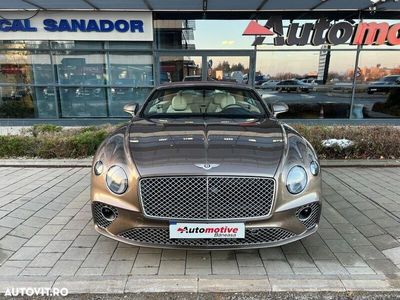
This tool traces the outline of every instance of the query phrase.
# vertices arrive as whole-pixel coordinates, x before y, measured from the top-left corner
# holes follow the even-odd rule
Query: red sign
[[[319,19],[314,23],[306,23],[302,24],[291,22],[286,33],[284,35],[282,18],[279,16],[272,16],[263,27],[255,21],[251,21],[243,33],[243,35],[253,35],[257,37],[252,45],[261,45],[267,35],[276,35],[274,39],[274,45],[281,46],[286,45],[290,46],[295,45],[300,46],[310,44],[316,46],[326,44],[330,44],[335,45],[349,43],[353,45],[380,45],[384,44],[393,45],[400,45],[400,23],[391,25],[385,22],[364,22],[354,25],[346,21],[337,22],[332,24],[328,19]]]

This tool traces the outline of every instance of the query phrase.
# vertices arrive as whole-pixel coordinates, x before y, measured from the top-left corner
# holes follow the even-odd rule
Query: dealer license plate
[[[245,227],[244,223],[179,223],[171,222],[169,226],[169,237],[172,239],[230,239],[245,238]]]

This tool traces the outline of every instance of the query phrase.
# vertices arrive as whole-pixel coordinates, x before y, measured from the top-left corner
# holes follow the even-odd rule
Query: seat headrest
[[[230,95],[226,95],[223,99],[222,97],[221,103],[220,105],[222,109],[229,105],[237,103],[236,102],[234,97]]]
[[[227,95],[224,93],[218,93],[220,94],[216,94],[213,99],[213,103],[217,105],[220,105],[222,101]]]
[[[187,102],[185,98],[181,95],[177,95],[173,97],[171,107],[172,105],[172,109],[176,111],[182,111],[186,110],[187,106]]]

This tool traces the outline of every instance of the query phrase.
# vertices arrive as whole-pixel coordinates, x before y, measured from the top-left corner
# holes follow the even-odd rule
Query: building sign
[[[152,41],[153,37],[152,14],[147,12],[85,12],[40,12],[35,16],[30,19],[16,18],[0,19],[0,38],[3,40],[98,40],[123,41]]]
[[[361,22],[354,25],[346,21],[341,21],[334,23],[324,18],[319,19],[312,23],[307,23],[301,24],[293,22],[290,23],[285,34],[283,27],[282,17],[278,16],[273,16],[263,26],[252,20],[243,33],[243,35],[252,35],[256,36],[253,46],[262,44],[266,36],[274,36],[274,45],[279,46],[287,45],[290,46],[301,46],[309,44],[316,46],[327,44],[336,45],[349,43],[353,45],[380,45],[384,44],[393,45],[400,45],[400,23],[390,25],[385,22]]]

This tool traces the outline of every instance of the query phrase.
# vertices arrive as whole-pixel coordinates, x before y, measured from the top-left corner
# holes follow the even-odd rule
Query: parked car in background
[[[283,80],[276,84],[275,89],[276,90],[280,92],[286,91],[287,92],[302,92],[309,93],[312,88],[311,84],[304,83],[298,80],[294,79],[290,80]]]
[[[121,242],[148,247],[210,249],[256,248],[277,246],[295,241],[317,232],[321,211],[321,172],[315,151],[309,142],[291,127],[277,120],[276,116],[287,111],[288,107],[283,103],[271,104],[272,112],[253,88],[238,84],[215,82],[182,82],[156,87],[140,109],[137,104],[125,105],[124,110],[132,115],[132,120],[107,137],[95,153],[91,175],[91,204],[95,229],[100,233]]]
[[[261,84],[260,89],[273,89],[271,90],[275,89],[276,85],[281,81],[278,80],[269,80]]]
[[[384,77],[377,81],[373,82],[370,83],[368,87],[367,92],[368,94],[372,94],[376,92],[389,93],[392,88],[397,87],[400,85],[400,75],[390,75]]]

